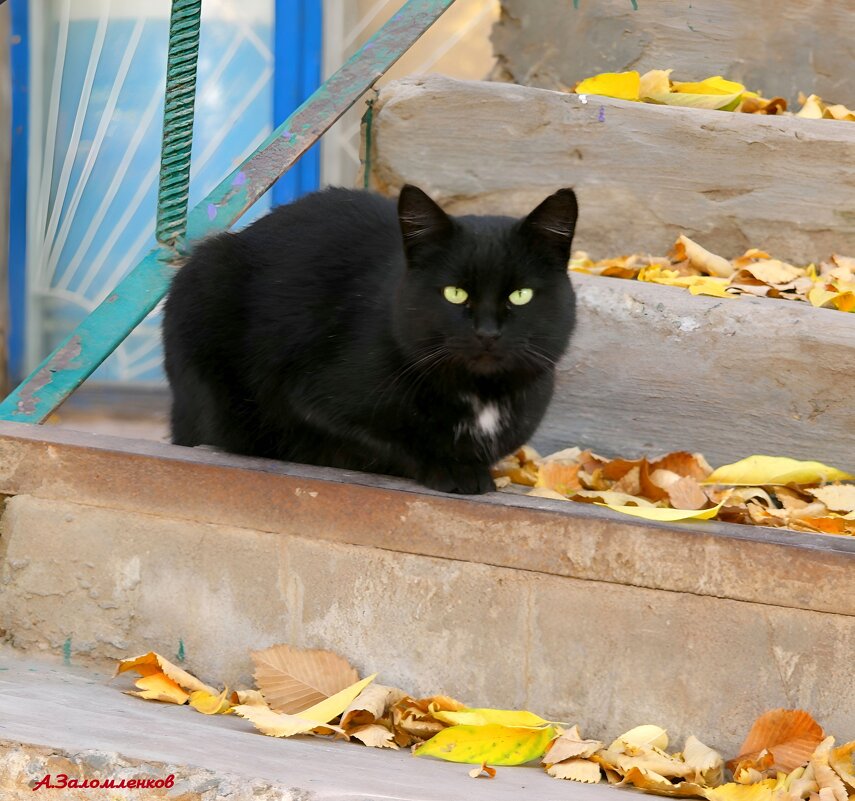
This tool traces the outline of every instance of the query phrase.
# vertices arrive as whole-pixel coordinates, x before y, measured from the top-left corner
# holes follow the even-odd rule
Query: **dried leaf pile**
[[[767,252],[753,248],[736,258],[729,260],[707,250],[686,236],[681,234],[668,257],[634,254],[594,262],[584,251],[576,251],[570,260],[569,270],[581,273],[631,279],[686,288],[693,294],[729,298],[745,295],[803,301],[816,307],[855,312],[855,258],[834,254],[826,261],[801,267],[774,258]]]
[[[796,531],[855,536],[855,491],[854,476],[822,463],[758,455],[713,470],[701,454],[675,452],[653,459],[609,459],[575,447],[542,457],[531,447],[525,446],[496,465],[492,472],[498,488],[510,488],[511,484],[531,488],[527,494],[539,497],[598,504],[629,515],[662,522],[713,518],[728,522],[788,528]]]
[[[655,725],[643,725],[629,730],[610,743],[582,737],[578,726],[549,721],[529,711],[471,708],[442,694],[416,700],[402,690],[373,683],[374,675],[359,680],[356,670],[344,659],[328,651],[302,650],[283,644],[253,653],[257,689],[219,692],[154,652],[119,662],[117,673],[136,672],[137,697],[190,706],[205,714],[235,714],[244,718],[265,735],[282,738],[302,734],[358,741],[369,747],[412,747],[414,754],[478,766],[468,774],[474,778],[494,778],[497,766],[513,766],[539,760],[551,777],[587,783],[607,782],[668,796],[699,797],[715,801],[853,801],[855,797],[855,740],[835,748],[834,741],[806,711],[778,709],[766,713],[755,721],[736,757],[729,761],[692,735],[687,738],[681,752],[670,752],[667,731]]]
[[[591,94],[626,100],[666,105],[770,115],[790,114],[787,101],[783,97],[763,98],[760,93],[747,90],[744,85],[718,76],[713,76],[697,82],[680,82],[671,80],[672,69],[662,70],[651,70],[643,74],[633,71],[618,73],[602,73],[582,80],[572,89],[578,94]],[[841,104],[826,103],[819,96],[812,94],[807,97],[800,93],[799,100],[801,108],[794,116],[811,119],[831,119],[841,121],[855,121],[855,112]]]

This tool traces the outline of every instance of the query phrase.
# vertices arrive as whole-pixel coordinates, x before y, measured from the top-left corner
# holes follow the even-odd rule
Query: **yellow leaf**
[[[809,765],[813,770],[815,780],[819,788],[819,793],[821,798],[829,797],[829,801],[848,801],[848,794],[841,778],[831,767],[829,763],[829,757],[834,741],[834,737],[827,737],[818,747],[810,759]]]
[[[546,769],[548,774],[556,778],[575,781],[585,783],[598,783],[601,778],[601,769],[599,765],[586,759],[577,758],[573,758],[561,762],[549,765]]]
[[[694,772],[694,781],[708,786],[716,786],[722,782],[724,774],[724,760],[718,752],[707,746],[695,737],[690,735],[687,739],[682,752],[684,761]]]
[[[554,490],[543,487],[536,487],[525,494],[530,496],[548,499],[567,501],[568,497]]]
[[[203,691],[213,695],[218,695],[217,690],[205,684],[191,674],[173,664],[156,652],[150,652],[140,656],[121,660],[117,666],[115,677],[129,670],[134,670],[142,676],[147,676],[159,673],[163,673],[182,688],[189,691]]]
[[[351,685],[358,679],[358,673],[344,658],[330,651],[301,649],[289,645],[281,644],[250,653],[256,670],[254,674],[258,688],[263,694],[268,705],[275,711],[294,715]]]
[[[738,296],[726,291],[727,285],[727,280],[719,278],[698,276],[689,286],[689,290],[692,295],[701,295],[725,298],[736,298]]]
[[[621,73],[603,73],[583,80],[577,85],[575,90],[577,94],[590,94],[635,101],[639,100],[640,77],[638,71],[630,71]]]
[[[730,278],[736,270],[730,261],[707,250],[686,236],[681,234],[674,246],[674,258],[678,260],[685,258],[693,266],[713,276],[721,278]]]
[[[260,731],[265,735],[279,737],[288,737],[298,734],[310,732],[314,729],[324,725],[331,729],[341,732],[340,728],[327,723],[298,716],[275,712],[268,707],[264,707],[253,705],[235,705],[232,710],[238,715],[248,720]]]
[[[673,91],[683,93],[706,95],[719,95],[724,96],[740,94],[746,90],[742,84],[724,79],[722,76],[714,76],[699,82],[673,82]]]
[[[238,690],[234,692],[231,699],[233,705],[255,706],[266,707],[267,704],[259,690],[251,689],[249,690]]]
[[[342,714],[347,707],[377,675],[373,674],[296,715],[279,713],[271,709],[252,705],[239,705],[234,707],[234,712],[250,721],[265,734],[278,737],[287,737],[310,731],[320,726],[325,726],[333,730],[341,732],[340,727],[329,725],[330,721]]]
[[[663,750],[667,748],[669,741],[666,729],[650,724],[645,724],[633,728],[616,738],[610,745],[608,751],[624,751],[627,747],[644,748],[650,746]]]
[[[481,726],[453,726],[443,730],[414,750],[415,756],[431,756],[448,761],[473,764],[486,763],[494,765],[519,765],[540,757],[556,734],[556,727],[548,726],[539,728],[523,727],[508,727],[497,724],[489,724]]]
[[[670,81],[669,77],[672,70],[651,70],[640,76],[639,97],[643,99],[653,94],[670,92]]]
[[[794,483],[799,484],[810,484],[853,479],[855,477],[840,470],[815,461],[801,461],[785,457],[777,457],[761,455],[753,455],[737,462],[719,467],[702,482],[706,484],[721,484],[731,486],[757,486]]]
[[[776,779],[767,779],[756,783],[747,785],[736,783],[728,783],[715,788],[706,789],[705,796],[709,801],[773,801],[776,784]]]
[[[817,119],[821,119],[824,115],[824,106],[821,99],[816,95],[812,94],[807,99],[803,101],[803,105],[801,109],[795,116],[804,118]]]
[[[140,678],[135,681],[135,686],[139,688],[142,692],[128,692],[129,695],[133,695],[148,700],[154,700],[182,705],[189,699],[189,695],[178,684],[163,673],[155,673]]]
[[[665,105],[714,110],[732,110],[739,102],[742,96],[741,92],[726,95],[716,94],[704,94],[673,91],[667,93],[661,92],[651,92],[646,99]]]
[[[842,291],[836,291],[827,289],[826,285],[819,281],[808,293],[808,299],[811,304],[816,307],[834,307],[842,311],[850,312],[855,310],[855,292],[850,290]]]
[[[574,501],[580,498],[591,499],[600,499],[604,502],[599,505],[607,505],[611,508],[615,508],[619,506],[624,506],[634,503],[643,508],[654,508],[654,504],[643,498],[621,492],[608,490],[578,490],[571,496]]]
[[[842,780],[855,790],[855,740],[833,749],[829,756],[829,764]]]
[[[227,698],[228,694],[228,688],[218,695],[213,695],[204,691],[193,691],[190,695],[189,700],[189,704],[198,711],[206,715],[223,714],[229,712],[232,706]]]
[[[622,506],[598,503],[597,505],[605,506],[610,509],[629,515],[649,520],[661,522],[675,522],[692,519],[705,520],[714,518],[722,506],[723,502],[708,509],[696,510],[676,509],[668,507],[648,507]]]
[[[835,104],[831,105],[827,105],[825,110],[827,115],[831,118],[836,120],[855,121],[855,111],[852,110],[841,104]]]
[[[508,727],[538,727],[550,723],[532,712],[483,708],[465,708],[458,711],[438,711],[434,713],[434,717],[439,720],[454,725],[481,726],[491,724],[497,724]]]

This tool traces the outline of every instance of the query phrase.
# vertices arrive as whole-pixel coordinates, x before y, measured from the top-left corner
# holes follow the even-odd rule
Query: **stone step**
[[[7,648],[0,648],[0,796],[6,801],[33,799],[33,786],[50,773],[53,784],[60,783],[59,773],[81,780],[166,780],[173,775],[172,788],[110,791],[110,799],[178,799],[192,801],[434,801],[465,798],[475,801],[564,801],[611,801],[621,792],[606,785],[581,785],[552,779],[537,765],[500,769],[493,780],[473,780],[466,773],[472,767],[413,757],[408,751],[370,749],[356,744],[301,737],[284,740],[259,735],[248,722],[235,716],[205,716],[187,707],[143,701],[123,694],[106,672],[20,657]],[[40,798],[100,798],[104,790],[46,790]]]
[[[400,480],[4,422],[0,427],[0,493],[7,495],[0,538],[0,627],[10,645],[30,654],[45,652],[101,662],[152,651],[186,656],[185,666],[209,684],[252,686],[250,651],[282,642],[337,651],[360,670],[419,697],[444,691],[470,705],[531,710],[553,720],[578,722],[587,736],[608,739],[642,722],[663,725],[677,744],[692,733],[732,757],[754,718],[772,707],[806,707],[832,733],[855,732],[855,708],[839,701],[851,694],[851,672],[839,668],[855,659],[855,539],[718,523],[655,525],[595,506],[496,493],[475,498],[441,495]]]
[[[749,247],[769,247],[778,258],[811,261],[835,252],[855,254],[855,215],[849,211],[855,179],[855,125],[844,122],[771,117],[651,105],[562,93],[499,83],[457,81],[437,76],[404,79],[384,86],[374,107],[369,174],[372,187],[391,194],[407,181],[424,187],[452,213],[503,213],[522,215],[559,186],[575,186],[580,199],[580,217],[575,244],[598,258],[636,251],[664,254],[682,231],[729,258]],[[693,296],[684,289],[573,273],[578,299],[578,329],[560,366],[555,401],[534,443],[546,451],[577,444],[628,458],[677,448],[703,452],[714,465],[758,453],[824,460],[853,472],[855,459],[855,316],[798,302],[758,298],[725,299]]]

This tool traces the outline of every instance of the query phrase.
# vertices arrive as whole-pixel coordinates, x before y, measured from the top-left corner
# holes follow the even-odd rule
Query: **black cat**
[[[417,187],[404,186],[396,203],[373,193],[329,188],[277,209],[239,233],[222,233],[201,243],[175,278],[163,313],[166,368],[173,392],[172,437],[179,446],[206,444],[237,453],[409,477],[437,490],[474,494],[494,489],[489,466],[527,441],[543,417],[553,392],[554,366],[566,348],[574,323],[574,296],[566,270],[577,213],[573,190],[559,189],[522,220],[488,216],[450,217]]]

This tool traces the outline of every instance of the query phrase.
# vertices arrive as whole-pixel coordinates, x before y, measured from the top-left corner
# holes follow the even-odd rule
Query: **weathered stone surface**
[[[468,766],[412,757],[408,750],[378,750],[351,743],[299,737],[284,740],[258,735],[248,722],[234,716],[204,716],[186,707],[140,701],[120,693],[121,680],[109,684],[105,674],[33,660],[21,660],[0,649],[0,797],[5,801],[52,797],[64,801],[151,801],[158,798],[173,801],[447,801],[464,798],[473,801],[612,801],[623,791],[605,785],[579,786],[551,779],[538,765],[501,769],[493,781],[473,781],[467,774]],[[51,772],[54,783],[63,771],[71,778],[103,780],[164,779],[174,773],[174,786],[169,789],[121,790],[81,789],[68,791],[40,789],[35,796],[31,787]]]
[[[713,465],[726,464],[756,452],[823,460],[855,474],[855,319],[839,311],[816,309],[802,303],[757,298],[721,299],[691,295],[686,290],[633,281],[572,274],[578,297],[578,326],[568,352],[559,366],[555,398],[534,442],[547,452],[575,443],[630,457],[679,449],[703,452]]]
[[[574,186],[580,199],[580,216],[575,245],[600,258],[635,251],[666,252],[681,231],[728,258],[740,254],[748,247],[769,247],[777,257],[808,263],[835,252],[855,252],[855,212],[851,209],[855,181],[855,125],[844,122],[770,117],[660,106],[561,93],[498,83],[456,81],[429,75],[391,83],[380,92],[373,119],[372,184],[381,190],[394,191],[407,181],[421,185],[455,213],[525,213],[557,187]]]
[[[676,79],[691,81],[718,74],[746,83],[747,87],[796,101],[799,92],[817,93],[835,102],[855,104],[855,88],[850,81],[855,55],[855,25],[850,5],[832,0],[789,0],[784,4],[771,0],[693,0],[687,3],[638,0],[636,12],[629,0],[600,0],[580,3],[576,10],[568,3],[551,0],[502,0],[502,13],[492,37],[502,74],[518,83],[552,89],[566,87],[598,72],[674,68]]]
[[[806,260],[838,252],[855,252],[855,216],[849,211],[855,180],[855,124],[767,118],[608,101],[512,86],[429,77],[404,80],[384,89],[375,108],[373,174],[376,187],[391,192],[407,181],[423,186],[455,213],[524,213],[561,184],[576,186],[581,210],[575,246],[600,256],[637,250],[664,253],[681,230],[730,257],[751,245],[766,245],[781,257]],[[829,461],[855,472],[855,327],[851,316],[794,302],[748,298],[732,300],[695,297],[679,289],[574,274],[579,300],[579,326],[560,370],[556,398],[535,443],[550,450],[577,443],[627,456],[676,448],[702,451],[713,464],[722,464],[758,452]]]
[[[237,456],[231,454],[0,422],[0,493],[106,508],[113,513],[136,514],[228,526],[372,548],[576,578],[855,616],[855,539],[717,522],[658,524],[634,518],[597,506],[500,493],[468,498],[433,492],[401,479]],[[17,499],[9,504],[3,526],[14,527],[18,508],[31,508]],[[693,570],[685,569],[691,552]]]
[[[645,721],[667,726],[676,743],[692,732],[729,752],[737,748],[754,715],[773,706],[805,706],[831,731],[845,733],[855,729],[855,710],[839,701],[855,693],[855,675],[838,667],[855,658],[855,617],[690,593],[658,590],[490,566],[449,558],[443,559],[138,514],[18,496],[7,502],[1,546],[0,623],[12,644],[31,652],[70,650],[71,659],[127,656],[153,649],[173,656],[183,641],[187,667],[211,683],[242,684],[250,681],[249,650],[280,642],[334,649],[347,657],[364,673],[380,671],[382,680],[417,694],[444,691],[474,705],[527,708],[582,725],[584,732],[606,736]],[[684,572],[715,584],[715,564],[704,565],[704,555],[688,551],[680,555]],[[768,561],[745,556],[741,569],[763,581]]]

